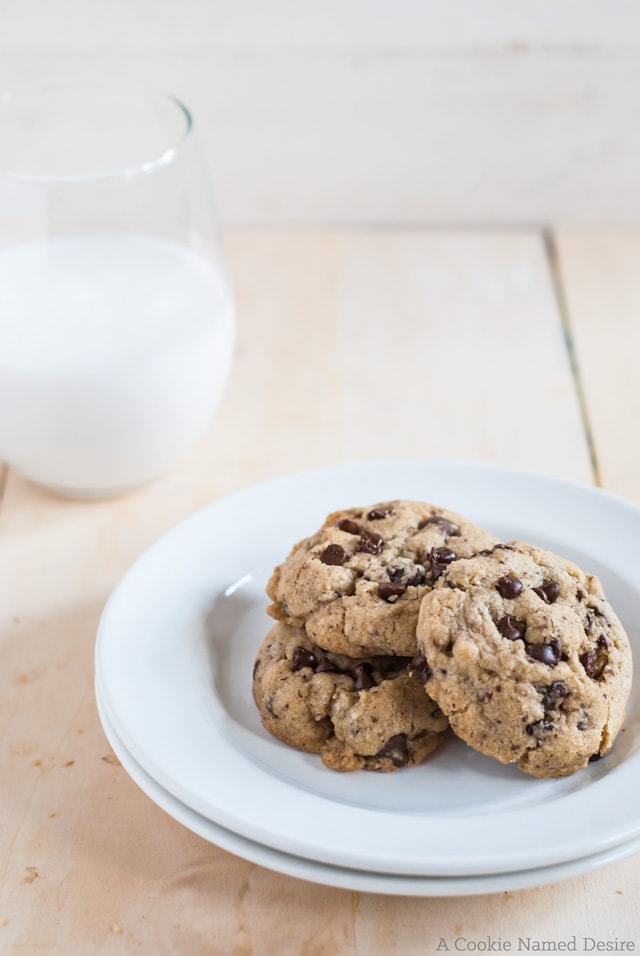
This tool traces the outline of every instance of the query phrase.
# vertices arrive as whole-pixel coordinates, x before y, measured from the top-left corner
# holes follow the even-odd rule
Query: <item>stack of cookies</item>
[[[276,621],[257,654],[252,691],[265,728],[280,740],[300,750],[319,753],[324,764],[336,770],[366,769],[384,771],[420,764],[440,744],[449,729],[476,750],[540,778],[570,774],[610,750],[623,719],[631,682],[632,663],[628,640],[597,579],[563,558],[519,541],[506,544],[459,514],[422,502],[397,500],[332,513],[317,532],[297,544],[268,580],[269,612]]]

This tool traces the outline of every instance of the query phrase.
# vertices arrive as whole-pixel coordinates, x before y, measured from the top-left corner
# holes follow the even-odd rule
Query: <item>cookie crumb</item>
[[[121,928],[118,924],[114,923],[113,923],[110,928],[112,933],[118,935],[122,933],[122,929]]]

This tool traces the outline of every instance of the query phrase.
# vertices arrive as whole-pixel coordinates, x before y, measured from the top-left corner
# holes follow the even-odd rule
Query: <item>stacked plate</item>
[[[640,850],[640,744],[640,695],[635,681],[624,726],[610,755],[569,778],[539,781],[480,755],[452,737],[421,766],[384,774],[339,774],[324,767],[318,757],[292,750],[269,736],[262,727],[250,691],[255,654],[270,626],[265,589],[267,577],[295,542],[313,532],[331,510],[396,498],[418,498],[460,512],[505,540],[524,539],[564,555],[599,576],[638,653],[640,638],[635,611],[640,602],[640,508],[599,490],[524,472],[455,462],[387,461],[357,463],[280,478],[214,503],[166,534],[135,563],[110,597],[101,620],[96,645],[96,698],[105,733],[127,772],[144,792],[171,816],[212,843],[273,870],[333,886],[390,894],[437,896],[498,892],[548,883],[589,871]]]

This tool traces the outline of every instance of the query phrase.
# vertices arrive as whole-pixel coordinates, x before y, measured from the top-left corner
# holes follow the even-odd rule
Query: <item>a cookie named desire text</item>
[[[517,937],[513,939],[505,939],[500,937],[485,936],[481,938],[458,936],[449,938],[441,937],[435,949],[436,952],[491,953],[499,952],[524,953],[621,953],[638,952],[638,942],[633,939],[623,939],[615,937],[601,939],[590,936],[573,936],[561,939],[545,939],[528,936]]]

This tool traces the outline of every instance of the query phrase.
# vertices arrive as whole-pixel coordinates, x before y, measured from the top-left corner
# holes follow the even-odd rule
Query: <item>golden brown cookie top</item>
[[[363,769],[389,771],[421,763],[439,744],[449,724],[438,707],[427,695],[421,682],[407,673],[408,658],[389,656],[353,658],[324,651],[312,643],[302,629],[278,622],[270,631],[257,654],[253,679],[253,694],[264,727],[279,740],[299,750],[319,753],[325,765],[337,770]]]
[[[494,546],[498,539],[461,515],[425,502],[393,500],[362,507],[353,507],[331,513],[317,532],[295,545],[288,557],[274,571],[267,585],[267,592],[273,603],[268,611],[272,616],[296,626],[304,626],[316,644],[334,652],[358,656],[381,653],[413,655],[417,651],[415,632],[420,601],[451,563]]]
[[[571,773],[608,752],[621,725],[631,684],[632,662],[628,639],[597,578],[555,554],[521,542],[513,542],[451,564],[421,605],[416,637],[424,659],[422,670],[428,691],[448,716],[455,732],[475,748],[505,763],[513,762],[535,776],[557,776]]]

